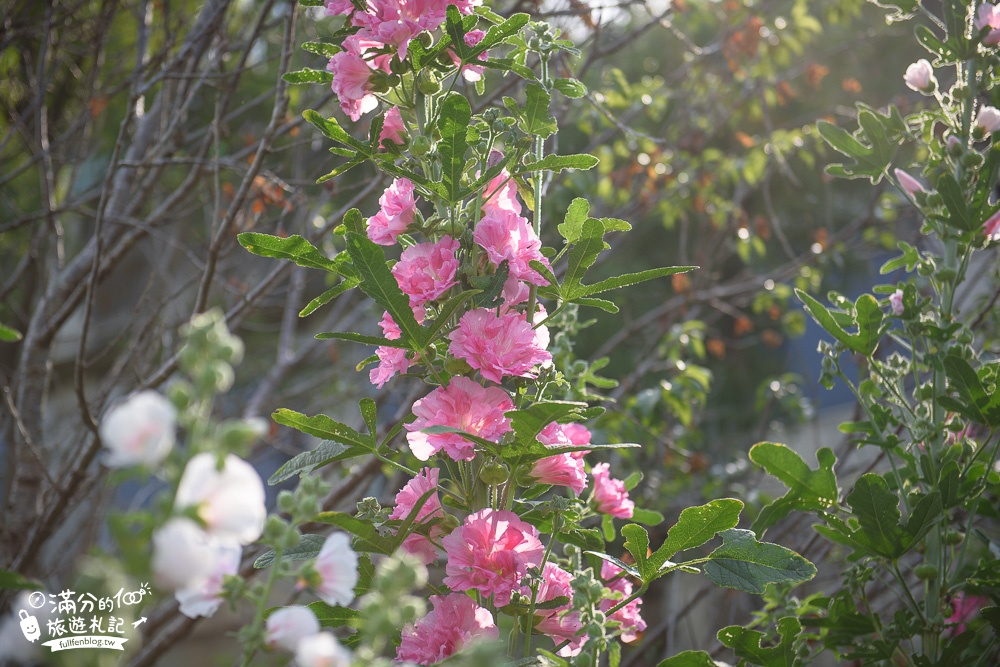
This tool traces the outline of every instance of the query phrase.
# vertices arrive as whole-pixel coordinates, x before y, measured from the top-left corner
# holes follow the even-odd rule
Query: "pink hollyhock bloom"
[[[909,65],[904,76],[904,82],[911,89],[924,94],[932,94],[937,86],[937,82],[930,64],[926,59],[921,59]]]
[[[453,593],[446,596],[430,596],[432,610],[414,625],[407,624],[403,629],[396,657],[397,661],[405,661],[423,665],[432,665],[445,659],[477,640],[498,638],[500,634],[488,609],[480,607],[469,597],[460,593]]]
[[[411,181],[405,178],[395,179],[379,199],[381,207],[379,212],[367,221],[367,234],[370,240],[377,244],[386,246],[394,244],[398,236],[406,231],[407,227],[412,223],[416,212],[416,201],[414,195],[414,187]]]
[[[977,31],[981,31],[988,28],[989,32],[983,37],[983,44],[990,46],[994,46],[1000,43],[1000,6],[989,3],[983,3],[977,11],[974,26]]]
[[[1000,110],[994,107],[987,105],[983,105],[979,110],[976,120],[975,125],[984,135],[990,135],[1000,129]]]
[[[983,230],[988,240],[995,241],[1000,240],[1000,210],[998,210],[985,221],[983,225]]]
[[[107,451],[103,461],[108,467],[119,468],[137,465],[155,466],[162,462],[170,452],[175,441],[177,410],[170,401],[155,391],[145,390],[134,394],[108,411],[101,422],[99,430],[102,443]]]
[[[416,362],[407,356],[408,349],[385,346],[379,346],[376,350],[376,355],[379,360],[378,366],[370,371],[369,378],[374,385],[380,388],[390,379],[398,373],[405,373]],[[401,331],[387,311],[378,325],[383,329],[385,338],[392,340],[398,340],[401,336]],[[418,324],[422,324],[425,316],[424,308],[414,308],[414,314]]]
[[[372,69],[362,56],[362,48],[353,36],[344,40],[345,50],[333,55],[326,68],[334,74],[331,87],[340,101],[341,108],[353,121],[357,121],[362,115],[375,109],[378,105],[378,100],[372,92],[370,81]]]
[[[897,168],[893,171],[899,183],[901,188],[911,196],[915,196],[917,193],[925,191],[923,186],[920,182],[905,171]]]
[[[549,341],[548,329],[543,325],[533,329],[520,313],[512,312],[497,316],[490,309],[477,309],[466,312],[459,321],[459,325],[450,335],[451,343],[448,349],[452,355],[463,359],[480,372],[484,378],[500,384],[503,376],[532,377],[530,371],[535,365],[551,361],[551,354],[545,350]]]
[[[181,511],[193,507],[201,520],[205,523],[208,534],[219,541],[243,545],[253,542],[259,538],[263,531],[266,514],[264,485],[257,471],[247,462],[232,454],[226,456],[220,470],[217,455],[202,452],[189,460],[181,477],[175,497],[175,509]]]
[[[345,15],[350,14],[356,10],[351,0],[325,0],[325,14],[328,16]]]
[[[417,419],[406,425],[408,446],[417,458],[424,461],[441,451],[454,460],[471,460],[475,456],[474,445],[457,433],[427,434],[421,430],[433,426],[449,426],[497,443],[510,429],[510,421],[504,416],[505,412],[513,409],[513,402],[504,390],[494,387],[485,388],[467,377],[455,376],[447,386],[437,387],[428,395],[414,403],[412,410]]]
[[[490,261],[497,266],[504,260],[508,261],[510,275],[535,285],[546,285],[545,279],[528,264],[535,259],[551,270],[550,262],[540,253],[541,242],[526,218],[505,209],[491,208],[478,223],[472,237],[485,251]]]
[[[619,518],[627,519],[632,517],[634,508],[634,502],[630,500],[624,484],[621,480],[609,477],[609,463],[599,463],[592,467],[592,473],[594,484],[592,500],[596,505],[599,512]]]
[[[214,615],[223,602],[221,595],[223,590],[224,576],[229,575],[236,575],[239,569],[241,553],[241,548],[235,545],[217,544],[213,566],[207,577],[190,586],[175,591],[175,597],[179,605],[179,611],[188,618],[207,617]]]
[[[469,516],[462,525],[442,540],[447,555],[446,576],[442,582],[454,591],[478,590],[483,596],[492,596],[497,607],[506,606],[510,601],[512,591],[518,588],[529,567],[536,567],[541,564],[544,548],[538,537],[538,530],[509,511],[497,511],[487,508]]]
[[[312,567],[320,578],[321,583],[316,590],[317,596],[330,605],[347,606],[354,598],[354,590],[358,581],[358,558],[350,543],[350,539],[345,533],[337,532],[328,536]]]
[[[330,632],[323,631],[303,638],[298,643],[295,650],[295,666],[300,667],[352,667],[352,657],[351,652],[342,646]]]
[[[550,562],[545,562],[541,579],[536,596],[536,605],[561,597],[567,597],[570,601],[565,605],[551,609],[535,610],[535,629],[550,637],[556,645],[569,641],[567,645],[558,651],[558,655],[565,657],[578,655],[588,638],[585,634],[577,634],[582,627],[579,611],[570,610],[573,597],[572,586],[572,574]],[[524,585],[521,589],[522,595],[530,599],[531,595],[531,588]]]
[[[945,620],[945,624],[953,626],[949,628],[949,636],[955,636],[960,634],[965,631],[967,623],[973,620],[977,615],[979,610],[990,602],[989,598],[981,596],[966,596],[964,592],[960,591],[955,596],[952,603],[952,613],[950,617]]]
[[[393,106],[385,113],[383,126],[379,136],[380,146],[385,147],[387,141],[399,145],[405,144],[406,129],[404,124],[398,106]]]
[[[647,625],[640,615],[641,597],[634,600],[617,611],[610,615],[610,619],[620,623],[622,642],[629,643],[635,641],[640,633],[646,629]],[[607,588],[622,595],[619,599],[606,598],[600,602],[600,609],[606,612],[633,594],[633,584],[626,578],[614,578],[623,571],[615,565],[607,561],[603,561],[602,565],[601,576],[607,582]]]
[[[311,609],[305,606],[295,605],[280,608],[267,617],[265,643],[270,648],[281,648],[290,652],[294,652],[298,645],[299,641],[306,637],[314,635],[320,632],[320,625],[317,618]]]
[[[405,520],[410,514],[418,501],[424,494],[437,488],[440,470],[428,467],[423,469],[418,476],[409,481],[396,495],[394,508],[389,519]],[[402,549],[420,559],[426,566],[437,559],[437,549],[428,537],[415,532],[408,535],[402,543]],[[416,526],[430,517],[443,517],[443,510],[436,490],[421,507],[414,522]],[[430,530],[430,537],[438,541],[445,531],[440,525],[433,525]]]
[[[900,316],[904,313],[903,296],[903,290],[897,289],[894,293],[889,296],[890,305],[893,315]]]
[[[484,202],[482,208],[484,213],[489,214],[503,211],[517,215],[521,213],[521,206],[517,199],[517,189],[516,184],[505,168],[488,183],[483,193]]]
[[[392,271],[401,290],[408,295],[411,307],[418,308],[429,302],[439,298],[458,282],[456,276],[459,264],[456,254],[460,247],[460,243],[445,235],[441,240],[435,243],[423,243],[408,247],[402,253],[399,261],[393,266]]]
[[[587,445],[591,444],[592,434],[590,430],[581,424],[576,423],[562,425],[563,433],[567,436],[572,445],[579,446]],[[570,453],[575,458],[581,459],[591,452],[588,450],[581,450]]]
[[[567,486],[579,495],[587,485],[587,478],[582,458],[574,458],[571,453],[561,453],[538,460],[534,465],[530,473],[531,477],[544,484]],[[574,444],[566,433],[563,426],[551,421],[541,432],[538,437],[539,442],[547,446],[570,446]]]
[[[485,70],[484,66],[468,64],[462,67],[462,60],[453,50],[449,49],[448,54],[455,66],[461,68],[459,69],[466,81],[473,83],[480,81]],[[472,30],[465,35],[464,41],[467,46],[473,47],[480,43],[486,34],[483,30]],[[488,59],[487,51],[477,55],[477,60],[484,61]]]

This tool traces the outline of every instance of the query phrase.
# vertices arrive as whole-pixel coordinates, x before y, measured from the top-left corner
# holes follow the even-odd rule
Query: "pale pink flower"
[[[408,247],[402,253],[399,261],[393,266],[392,271],[401,290],[408,295],[411,307],[417,308],[440,297],[458,282],[456,276],[459,264],[456,254],[460,247],[460,243],[445,235],[441,240],[435,243],[422,243]]]
[[[396,657],[397,661],[406,661],[422,665],[432,665],[445,659],[477,640],[498,638],[500,634],[488,609],[480,607],[469,597],[460,593],[453,593],[446,596],[430,596],[432,610],[414,625],[407,624],[403,629]]]
[[[295,652],[295,664],[299,667],[351,667],[352,661],[352,654],[338,642],[331,632],[324,631],[303,638],[298,642]]]
[[[450,335],[451,343],[448,349],[453,356],[463,359],[482,374],[484,378],[500,384],[503,376],[532,377],[531,370],[536,365],[551,361],[551,354],[545,350],[549,341],[548,329],[543,325],[533,329],[520,313],[512,312],[497,316],[490,309],[477,309],[466,312],[459,321],[459,325]]]
[[[1000,43],[1000,6],[990,3],[984,3],[978,8],[974,23],[975,29],[980,32],[984,29],[989,29],[989,31],[983,38],[983,45],[994,46]]]
[[[1000,208],[998,211],[991,215],[983,224],[983,230],[988,240],[995,241],[1000,240]]]
[[[368,219],[367,233],[370,240],[379,245],[391,245],[395,243],[398,236],[406,231],[407,227],[412,223],[416,212],[416,201],[414,195],[414,187],[411,181],[405,178],[395,179],[379,199],[381,207],[379,212],[374,216]]]
[[[405,142],[406,130],[398,106],[393,106],[385,113],[383,126],[379,136],[380,146],[385,147],[387,141],[401,146]]]
[[[441,451],[454,460],[471,460],[475,457],[474,444],[456,433],[424,434],[421,430],[433,426],[449,426],[494,442],[499,442],[500,438],[510,430],[510,421],[504,416],[505,412],[513,409],[513,403],[506,392],[496,387],[484,387],[466,377],[456,376],[445,386],[437,387],[428,395],[414,403],[412,410],[417,419],[411,423],[405,425],[409,447],[418,460],[426,461],[433,455]]]
[[[978,112],[975,125],[984,135],[990,135],[1000,129],[1000,110],[994,107],[987,105],[983,105]]]
[[[647,625],[640,615],[641,597],[638,597],[611,615],[609,619],[620,623],[621,638],[623,642],[628,643],[635,641],[640,633],[646,629]],[[622,595],[617,599],[606,598],[600,602],[600,607],[605,613],[625,599],[633,594],[633,584],[626,577],[614,578],[622,572],[621,568],[607,561],[603,561],[602,565],[601,576],[607,582],[607,588]]]
[[[350,539],[345,533],[337,532],[327,537],[312,567],[320,578],[321,582],[316,590],[317,596],[330,605],[346,606],[353,600],[355,587],[358,581],[358,558],[350,543]]]
[[[351,1],[352,0],[325,0],[325,13],[327,16],[346,15],[355,11],[355,7]]]
[[[900,316],[904,313],[903,296],[903,291],[900,289],[896,289],[894,293],[889,296],[889,300],[892,312],[895,316]]]
[[[175,441],[177,410],[170,401],[155,391],[145,390],[134,394],[108,411],[100,424],[99,433],[103,445],[107,450],[103,460],[108,467],[119,468],[137,465],[155,466],[162,462],[170,452]]]
[[[955,636],[960,634],[965,631],[967,622],[973,621],[981,608],[985,606],[990,602],[989,598],[981,596],[968,596],[960,590],[955,596],[952,602],[952,615],[945,620],[946,625],[953,626],[948,628],[948,632],[950,636]]]
[[[485,70],[484,66],[469,64],[462,66],[462,62],[459,57],[453,50],[449,49],[448,54],[456,67],[460,67],[460,71],[466,81],[473,83],[480,81]],[[481,42],[486,33],[482,30],[472,30],[465,35],[464,40],[465,44],[470,47],[474,47]],[[487,51],[477,55],[477,60],[484,61],[488,59]]]
[[[912,197],[913,196],[920,192],[926,191],[920,182],[905,171],[897,168],[894,173],[902,189]]]
[[[376,350],[376,355],[379,360],[378,366],[370,371],[369,378],[374,385],[380,388],[390,379],[398,373],[405,373],[416,362],[408,356],[408,349],[386,346],[379,346]],[[379,324],[383,331],[385,338],[389,340],[398,340],[401,336],[401,330],[388,312],[385,312]],[[423,322],[425,315],[424,308],[414,308],[414,314],[419,324]]]
[[[221,595],[223,591],[224,577],[228,575],[236,575],[239,569],[241,553],[241,548],[234,545],[216,544],[213,565],[208,575],[193,584],[175,591],[175,597],[179,605],[179,611],[188,618],[207,617],[214,615],[223,602]]]
[[[219,553],[217,543],[199,526],[191,519],[184,517],[177,517],[169,520],[154,532],[152,538],[153,551],[151,565],[153,576],[158,585],[169,590],[178,590],[196,586],[211,575],[216,568]]]
[[[521,206],[517,199],[517,188],[515,182],[505,168],[484,187],[482,211],[488,215],[502,211],[518,215],[522,212]]]
[[[563,433],[567,436],[572,445],[579,446],[587,445],[591,444],[592,434],[588,428],[578,423],[569,423],[562,426]],[[581,459],[591,452],[588,450],[580,450],[571,453],[572,457]]]
[[[331,57],[326,69],[333,73],[331,88],[339,99],[341,108],[353,121],[359,120],[362,115],[374,110],[378,105],[378,100],[372,92],[370,80],[372,69],[363,57],[363,52],[355,35],[344,40],[344,50]]]
[[[591,471],[594,485],[592,500],[596,505],[598,511],[619,518],[625,519],[633,517],[634,502],[629,499],[629,495],[625,488],[624,481],[609,477],[609,463],[600,463],[593,466]]]
[[[932,94],[938,85],[932,68],[929,62],[925,59],[921,59],[909,65],[904,76],[904,82],[911,89],[924,94]]]
[[[585,634],[577,634],[582,627],[579,612],[570,609],[573,597],[572,586],[572,575],[551,562],[545,562],[535,599],[537,605],[561,597],[570,598],[566,604],[555,608],[535,611],[536,624],[535,629],[550,637],[557,646],[568,640],[570,642],[558,651],[558,655],[565,657],[578,655],[588,638]],[[531,599],[531,587],[523,586],[520,593],[525,597]]]
[[[320,624],[314,612],[308,606],[295,605],[280,608],[268,616],[266,626],[265,644],[271,648],[281,648],[293,653],[297,648],[299,641],[306,637],[314,635],[320,632]]]
[[[425,467],[420,474],[408,482],[395,497],[395,506],[388,518],[404,521],[410,514],[418,501],[424,494],[437,488],[439,477],[439,469]],[[413,555],[426,565],[437,559],[437,549],[428,537],[418,533],[413,532],[406,537],[401,545],[404,551]],[[417,514],[414,526],[418,525],[429,518],[439,518],[445,516],[436,490],[421,507]],[[430,537],[438,541],[445,530],[439,525],[433,525],[429,532]]]
[[[487,211],[477,225],[473,235],[473,240],[485,250],[488,258],[496,266],[507,259],[510,275],[516,278],[539,286],[547,284],[544,278],[528,264],[534,260],[551,269],[550,261],[541,254],[541,242],[526,218],[498,206]]]
[[[531,477],[544,484],[566,486],[572,489],[576,494],[580,494],[587,485],[587,478],[583,458],[576,458],[570,453],[563,453],[547,457],[536,461],[530,473]],[[570,446],[574,444],[565,431],[565,427],[555,422],[551,422],[538,434],[538,441],[547,446]]]
[[[179,511],[194,507],[198,517],[205,523],[208,534],[222,541],[244,545],[257,540],[262,533],[266,514],[264,485],[257,471],[247,462],[232,454],[226,456],[220,470],[217,455],[203,452],[192,457],[188,462],[179,482],[175,498],[175,509]]]
[[[446,576],[442,582],[454,591],[478,590],[483,596],[492,596],[498,608],[510,603],[511,592],[518,587],[528,568],[540,566],[544,550],[536,528],[523,521],[511,511],[497,511],[487,508],[469,516],[464,523],[442,540],[447,555]]]

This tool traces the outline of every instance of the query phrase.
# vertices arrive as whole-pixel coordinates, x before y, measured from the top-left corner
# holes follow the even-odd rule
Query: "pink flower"
[[[918,61],[909,65],[904,76],[904,82],[911,89],[924,94],[932,94],[937,86],[937,82],[930,64],[926,59],[919,59]]]
[[[983,225],[983,230],[988,240],[995,241],[1000,240],[1000,209],[999,209],[985,221]]]
[[[647,626],[640,614],[641,598],[637,598],[609,616],[611,620],[620,622],[621,637],[622,641],[628,643],[635,641],[640,633],[644,631]],[[608,561],[604,561],[602,565],[601,576],[608,583],[607,588],[622,595],[617,599],[607,598],[601,601],[600,607],[605,613],[625,599],[633,594],[633,584],[625,577],[614,579],[623,570]]]
[[[608,463],[600,463],[593,466],[591,471],[593,478],[594,486],[592,500],[596,505],[599,512],[619,518],[627,519],[632,517],[634,508],[634,502],[630,500],[624,484],[621,480],[610,478]]]
[[[442,540],[447,555],[446,576],[442,582],[455,591],[478,590],[482,595],[493,596],[495,605],[502,607],[510,602],[511,592],[519,586],[529,567],[536,567],[541,564],[544,548],[538,537],[538,530],[509,511],[497,511],[487,508],[469,516],[463,524]]]
[[[380,388],[390,379],[398,373],[405,373],[416,362],[407,356],[408,350],[404,348],[385,346],[379,346],[376,350],[376,355],[379,360],[378,366],[370,371],[369,378],[374,385]],[[385,338],[389,340],[398,340],[401,336],[401,329],[386,311],[379,324],[383,331]],[[423,322],[425,315],[423,307],[414,309],[414,314],[419,324]]]
[[[498,266],[503,260],[507,260],[511,276],[535,285],[543,285],[547,284],[544,278],[528,264],[534,259],[550,269],[549,261],[540,253],[541,242],[527,220],[514,212],[500,207],[500,203],[495,207],[491,207],[477,225],[473,235],[474,241],[485,250],[490,261]]]
[[[484,639],[497,639],[499,634],[492,615],[487,609],[480,607],[469,597],[460,593],[453,593],[446,596],[430,596],[432,610],[414,625],[406,625],[403,629],[396,657],[397,661],[407,661],[422,665],[432,665],[445,659],[464,648],[473,641]]]
[[[401,290],[409,296],[411,307],[417,308],[440,297],[457,283],[456,275],[459,264],[456,254],[460,247],[460,243],[445,235],[438,243],[423,243],[406,248],[402,253],[399,261],[393,266],[392,271]]]
[[[983,44],[990,46],[1000,44],[1000,6],[989,3],[983,3],[977,10],[974,26],[977,31],[981,31],[988,28],[989,32],[983,37]]]
[[[362,50],[353,36],[344,40],[345,51],[333,55],[326,68],[333,73],[332,89],[339,99],[341,108],[353,121],[357,121],[362,115],[375,109],[379,102],[372,92],[370,81],[372,69],[362,56]]]
[[[393,106],[385,113],[383,126],[379,136],[380,146],[385,147],[387,141],[399,145],[405,144],[406,129],[404,124],[398,106]]]
[[[220,470],[217,455],[204,452],[192,457],[188,462],[179,482],[175,498],[175,509],[180,510],[194,508],[199,518],[205,523],[208,534],[219,541],[243,545],[253,542],[262,535],[266,514],[264,485],[259,475],[249,463],[232,454],[226,456]]]
[[[337,532],[327,537],[312,567],[320,577],[320,583],[316,590],[317,595],[327,604],[345,606],[353,600],[355,587],[358,581],[358,558],[351,546],[349,537],[345,533]]]
[[[368,220],[367,234],[370,240],[377,244],[386,246],[394,244],[398,236],[406,231],[407,227],[412,223],[416,212],[416,201],[414,195],[414,187],[411,181],[405,178],[395,179],[379,199],[381,207],[379,212]]]
[[[462,60],[453,50],[449,49],[448,54],[456,67],[460,67],[460,71],[467,82],[468,81],[474,83],[480,81],[485,70],[484,66],[468,64],[462,67]],[[483,30],[472,30],[464,35],[464,41],[467,46],[473,47],[480,43],[486,34]],[[477,60],[485,61],[488,57],[486,51],[477,56]]]
[[[945,620],[945,623],[952,626],[948,630],[950,636],[955,636],[960,634],[965,631],[967,623],[973,620],[977,615],[979,610],[991,602],[988,598],[981,596],[966,596],[964,592],[960,591],[955,596],[952,603],[952,613],[950,617]]]
[[[894,293],[889,296],[890,305],[893,315],[900,316],[904,313],[903,296],[903,290],[897,289]]]
[[[488,183],[483,192],[483,204],[482,209],[487,215],[503,211],[517,215],[521,213],[521,206],[517,199],[517,188],[515,182],[508,172],[504,169]]]
[[[418,476],[409,481],[395,497],[395,506],[389,517],[390,519],[405,520],[410,514],[418,501],[424,494],[437,488],[440,470],[428,467],[423,469]],[[405,551],[417,557],[427,566],[437,558],[437,549],[428,537],[414,532],[404,539],[402,547]],[[414,525],[418,525],[429,518],[444,516],[438,493],[434,492],[418,511]],[[443,535],[443,528],[439,525],[433,525],[430,530],[430,537],[436,540]]]
[[[587,445],[591,443],[592,434],[588,428],[578,423],[571,423],[562,425],[563,432],[570,441],[572,445],[578,446]],[[591,452],[588,450],[581,450],[570,453],[575,458],[582,458]]]
[[[279,647],[294,653],[300,640],[320,632],[319,622],[312,610],[299,604],[278,609],[267,617],[265,643],[268,647],[275,648]]]
[[[454,460],[472,460],[475,455],[473,444],[456,433],[426,434],[421,430],[433,426],[449,426],[497,443],[510,429],[510,421],[504,416],[505,412],[513,409],[513,402],[504,390],[494,387],[486,388],[466,377],[458,376],[451,379],[449,385],[435,388],[430,394],[415,402],[412,411],[417,418],[414,422],[405,425],[409,447],[417,458],[424,461],[441,451]]]
[[[924,192],[924,188],[922,184],[908,173],[907,172],[897,168],[894,173],[902,189],[912,197],[920,192]]]
[[[327,16],[346,15],[355,11],[355,8],[351,0],[325,0],[325,13]]]
[[[974,127],[984,135],[990,135],[1000,129],[1000,110],[992,106],[984,105],[979,109]]]
[[[453,356],[464,359],[474,368],[479,370],[483,377],[500,384],[503,376],[532,377],[531,370],[534,366],[551,360],[551,354],[545,350],[549,341],[548,329],[543,325],[533,329],[520,313],[512,312],[497,316],[490,309],[477,309],[466,312],[459,321],[459,326],[451,333],[449,351]]]
[[[577,634],[582,627],[579,612],[570,609],[573,597],[572,586],[572,574],[550,562],[546,562],[543,568],[541,580],[536,596],[536,605],[561,597],[570,598],[567,604],[551,609],[535,610],[535,629],[550,637],[556,645],[569,641],[567,645],[558,651],[558,655],[565,657],[578,655],[587,639],[585,634]],[[523,586],[520,593],[530,600],[531,594],[531,587]]]
[[[570,453],[563,453],[547,457],[536,461],[530,473],[531,477],[544,484],[566,486],[572,489],[576,494],[580,494],[587,485],[587,478],[582,458],[576,458]],[[574,444],[566,433],[564,427],[555,422],[551,422],[541,432],[538,437],[539,442],[547,446],[570,446]]]

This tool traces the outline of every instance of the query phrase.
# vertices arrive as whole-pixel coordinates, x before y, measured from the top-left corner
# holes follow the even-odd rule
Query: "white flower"
[[[932,94],[936,88],[937,82],[930,64],[926,59],[921,59],[916,62],[909,65],[904,76],[904,81],[909,88],[924,94]]]
[[[280,647],[289,651],[294,652],[302,639],[320,632],[320,625],[315,615],[307,606],[290,606],[279,609],[267,618],[265,643],[270,647]]]
[[[217,544],[193,520],[186,518],[175,518],[170,520],[152,534],[153,547],[152,568],[154,576],[160,586],[173,590],[183,589],[195,586],[210,576],[215,569],[218,556]]]
[[[303,638],[298,642],[295,654],[296,664],[300,667],[350,667],[351,661],[351,655],[349,651],[339,644],[332,634],[328,632],[322,632]]]
[[[107,466],[117,468],[138,465],[156,466],[170,453],[174,443],[177,411],[168,400],[153,390],[146,390],[135,394],[110,409],[101,422],[99,430],[102,442],[107,450],[103,461]]]
[[[353,600],[355,587],[358,581],[358,557],[350,545],[347,534],[338,532],[330,535],[326,540],[312,567],[322,580],[316,594],[327,604],[345,606]]]
[[[985,135],[989,135],[1000,129],[1000,110],[992,106],[984,105],[980,109],[976,119],[976,125]]]
[[[179,604],[179,609],[182,614],[191,618],[202,616],[212,616],[222,604],[221,594],[225,575],[236,575],[239,569],[241,552],[241,548],[235,545],[215,543],[214,548],[214,561],[208,576],[190,586],[175,591],[175,597]]]
[[[217,457],[208,453],[200,453],[190,459],[180,480],[175,499],[175,509],[180,510],[195,506],[199,518],[206,524],[208,533],[221,541],[245,545],[257,540],[262,533],[266,515],[264,486],[260,476],[250,464],[234,455],[226,456],[222,469],[217,469]]]

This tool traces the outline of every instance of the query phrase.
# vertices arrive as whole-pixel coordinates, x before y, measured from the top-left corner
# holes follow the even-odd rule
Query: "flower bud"
[[[926,95],[933,94],[937,87],[937,82],[934,76],[933,70],[929,62],[925,59],[921,59],[916,62],[909,65],[904,76],[904,81],[909,88]]]
[[[419,91],[426,95],[431,95],[441,91],[441,85],[436,75],[430,69],[426,68],[421,70],[417,76],[416,84]]]
[[[914,571],[918,579],[923,580],[929,580],[934,579],[937,575],[937,568],[929,563],[922,563],[915,568]]]
[[[496,461],[492,461],[485,464],[481,470],[479,477],[481,481],[492,486],[496,486],[505,483],[509,478],[509,468],[503,463]]]
[[[924,192],[924,187],[920,182],[905,171],[897,168],[894,173],[902,189],[911,196],[915,196],[919,192]]]
[[[412,138],[410,148],[411,153],[418,158],[423,156],[430,152],[432,148],[432,142],[425,136],[421,135],[417,135]]]

